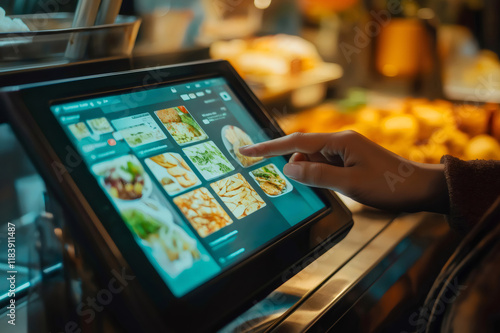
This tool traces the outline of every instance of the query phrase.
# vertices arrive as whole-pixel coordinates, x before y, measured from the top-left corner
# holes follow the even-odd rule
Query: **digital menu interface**
[[[281,171],[287,161],[282,157],[263,158],[242,156],[238,151],[241,146],[268,140],[265,129],[259,125],[241,103],[222,77],[152,88],[142,87],[125,93],[51,105],[51,110],[81,154],[85,162],[135,238],[139,246],[176,297],[182,296],[219,274],[223,270],[247,257],[300,222],[326,207],[323,201],[309,188],[286,178]]]

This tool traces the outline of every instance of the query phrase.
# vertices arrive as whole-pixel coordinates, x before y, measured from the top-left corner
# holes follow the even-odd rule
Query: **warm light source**
[[[254,0],[254,4],[256,8],[261,9],[265,9],[269,7],[271,3],[271,0]]]
[[[386,64],[382,67],[382,71],[384,75],[389,77],[393,77],[397,76],[399,71],[397,67],[394,65],[390,64]]]

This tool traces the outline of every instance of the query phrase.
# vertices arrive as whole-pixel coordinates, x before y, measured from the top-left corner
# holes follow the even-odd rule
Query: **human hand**
[[[283,173],[290,178],[307,185],[334,190],[346,195],[361,203],[383,209],[405,211],[418,211],[423,210],[446,213],[448,209],[448,194],[443,165],[435,165],[412,162],[401,157],[387,150],[354,131],[345,131],[334,133],[296,133],[270,141],[240,148],[242,155],[272,157],[272,156],[293,154],[288,164],[284,166]]]

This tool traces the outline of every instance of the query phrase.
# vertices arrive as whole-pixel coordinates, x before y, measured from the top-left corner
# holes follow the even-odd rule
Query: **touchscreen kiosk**
[[[220,61],[121,73],[7,89],[2,95],[10,117],[21,137],[38,158],[38,163],[78,222],[70,228],[77,233],[81,231],[106,259],[100,264],[104,267],[126,268],[136,277],[137,295],[130,298],[149,304],[165,328],[203,330],[217,327],[294,274],[291,268],[314,252],[321,253],[326,248],[312,237],[314,228],[329,226],[319,239],[330,241],[343,233],[351,224],[350,214],[332,194],[291,181],[282,172],[288,157],[261,158],[244,156],[238,152],[240,147],[284,135],[228,63]],[[193,316],[197,318],[195,322],[185,320]]]

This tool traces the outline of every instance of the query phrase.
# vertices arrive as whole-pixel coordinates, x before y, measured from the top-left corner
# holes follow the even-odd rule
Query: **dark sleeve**
[[[467,230],[473,227],[479,220],[482,216],[500,195],[500,161],[490,160],[482,160],[464,161],[446,154],[441,160],[445,167],[445,175],[450,199],[449,222],[451,227],[460,230]]]

